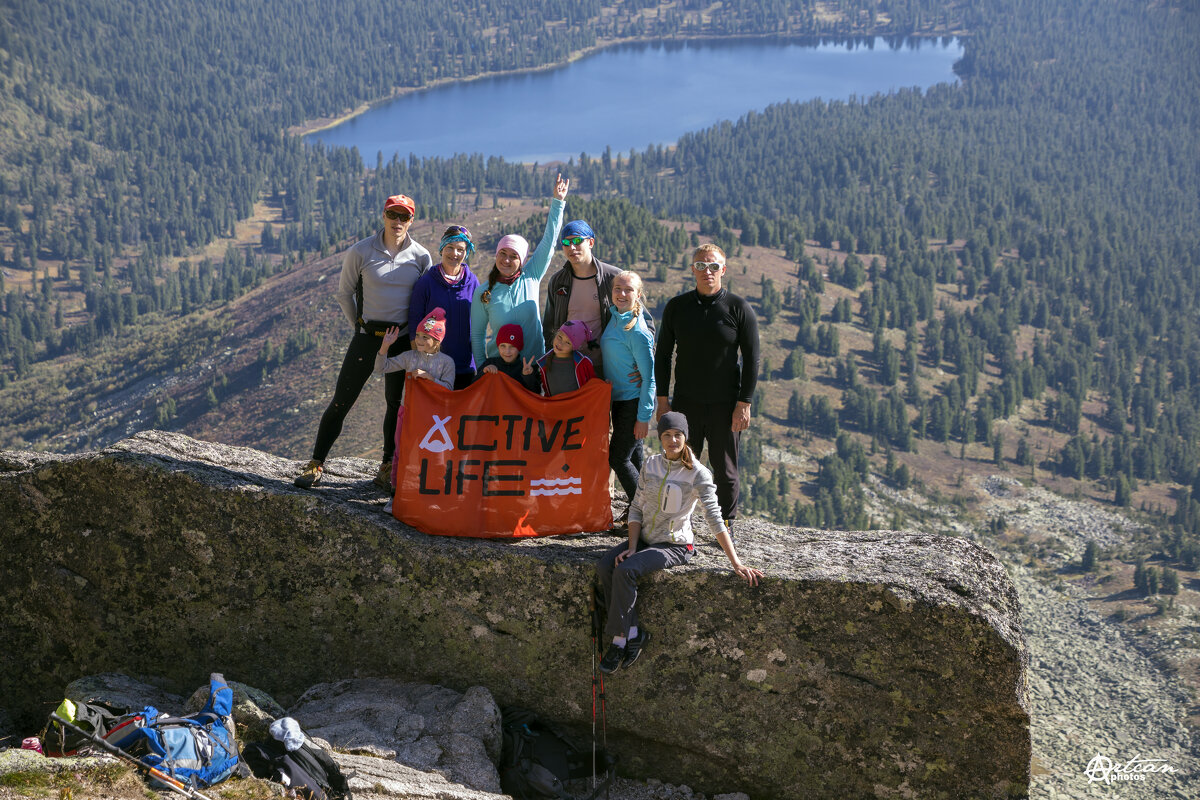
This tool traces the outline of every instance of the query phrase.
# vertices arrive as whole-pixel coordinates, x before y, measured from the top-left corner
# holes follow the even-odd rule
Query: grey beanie
[[[688,428],[686,416],[679,412],[671,411],[662,415],[658,422],[657,431],[660,437],[667,429],[675,429],[681,431],[686,439],[688,435]]]

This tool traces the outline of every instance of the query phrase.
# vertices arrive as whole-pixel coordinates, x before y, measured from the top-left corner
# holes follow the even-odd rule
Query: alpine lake
[[[673,144],[683,135],[787,101],[847,101],[914,88],[923,90],[940,83],[956,83],[953,65],[963,55],[963,46],[958,39],[873,38],[805,43],[770,39],[711,40],[617,45],[559,67],[460,81],[401,95],[331,127],[309,134],[308,139],[332,146],[356,147],[366,163],[373,166],[377,159],[442,157],[478,153],[523,163],[565,161],[585,153],[594,156]]]

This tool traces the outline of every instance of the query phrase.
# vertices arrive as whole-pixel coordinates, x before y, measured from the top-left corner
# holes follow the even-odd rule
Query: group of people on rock
[[[635,609],[637,580],[645,574],[690,562],[695,545],[690,518],[697,503],[736,573],[754,586],[763,573],[741,563],[730,531],[738,504],[738,441],[749,420],[759,361],[757,321],[749,302],[721,287],[727,261],[720,247],[704,243],[693,252],[691,268],[697,287],[667,302],[657,331],[645,304],[641,277],[595,258],[596,233],[583,219],[562,224],[570,181],[557,177],[543,237],[531,254],[526,239],[513,233],[500,237],[486,280],[479,281],[468,263],[476,249],[470,230],[458,224],[446,228],[438,245],[439,262],[408,233],[417,210],[414,201],[403,193],[386,198],[380,231],[352,245],[344,257],[336,299],[354,330],[330,402],[322,416],[310,460],[294,484],[309,489],[320,483],[325,461],[349,411],[373,371],[383,373],[386,402],[383,459],[375,482],[391,490],[396,428],[407,374],[432,380],[449,389],[462,389],[483,374],[502,373],[534,392],[550,396],[572,391],[598,375],[612,384],[609,464],[629,500],[622,525],[629,539],[602,555],[596,571],[608,608],[606,635],[611,641],[599,666],[606,673],[635,663],[649,639],[649,631],[639,626]],[[539,307],[540,286],[559,247],[567,261],[549,278],[545,310]],[[641,446],[655,423],[662,452],[647,458]],[[697,459],[707,445],[711,472]]]

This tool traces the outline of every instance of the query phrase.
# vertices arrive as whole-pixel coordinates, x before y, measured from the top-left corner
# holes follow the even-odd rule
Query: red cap
[[[388,197],[384,206],[384,211],[390,210],[394,208],[405,208],[411,215],[415,215],[415,202],[409,197],[403,194],[399,194]]]

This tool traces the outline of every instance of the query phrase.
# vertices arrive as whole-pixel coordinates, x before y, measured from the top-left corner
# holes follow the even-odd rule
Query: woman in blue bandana
[[[456,373],[454,389],[464,388],[472,382],[476,370],[471,345],[471,302],[479,283],[466,261],[475,249],[468,228],[454,224],[445,230],[439,243],[441,263],[426,271],[414,286],[409,307],[409,319],[421,320],[432,308],[441,307],[446,312],[446,333],[440,350],[454,360]]]

